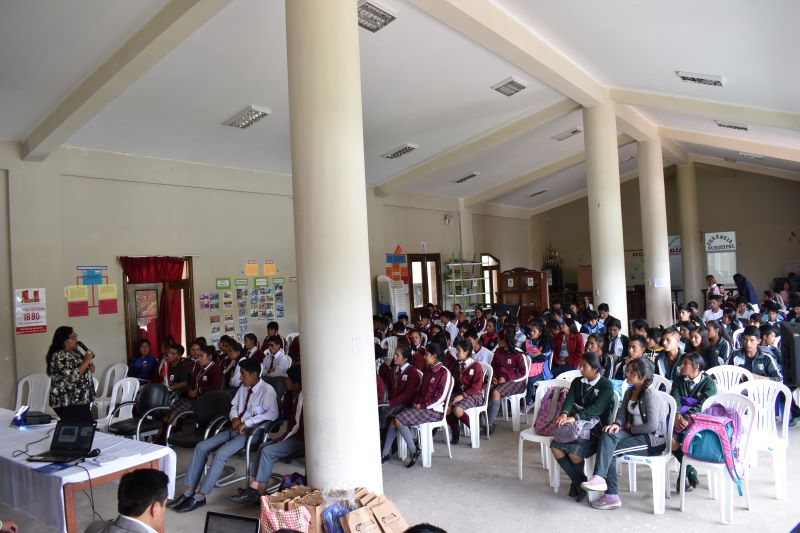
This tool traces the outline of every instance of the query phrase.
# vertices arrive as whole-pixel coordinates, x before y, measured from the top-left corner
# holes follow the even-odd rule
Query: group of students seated
[[[600,304],[596,312],[587,301],[562,307],[558,302],[543,313],[532,313],[525,327],[508,315],[487,316],[481,307],[475,307],[473,318],[459,317],[461,308],[441,312],[431,303],[420,314],[420,321],[412,327],[403,313],[394,324],[385,316],[374,316],[378,402],[387,406],[381,413],[382,463],[389,461],[397,433],[403,438],[411,455],[406,467],[413,467],[421,453],[409,428],[446,417],[453,445],[459,443],[459,422],[469,427],[468,409],[484,405],[484,378],[487,366],[493,369],[488,405],[489,432],[494,432],[494,422],[504,397],[525,393],[528,406],[532,408],[537,384],[576,369],[581,373],[571,383],[564,407],[556,420],[556,426],[596,417],[599,421],[589,437],[565,444],[554,441],[551,448],[557,463],[571,479],[569,495],[581,502],[589,489],[606,492],[591,505],[601,510],[621,507],[616,480],[616,457],[620,455],[654,455],[662,453],[668,445],[680,461],[680,446],[690,415],[699,412],[705,399],[717,393],[716,383],[704,371],[719,365],[732,365],[748,369],[755,379],[782,381],[779,320],[800,321],[800,293],[791,293],[785,314],[767,300],[759,311],[751,308],[750,302],[738,300],[724,302],[721,295],[711,294],[705,319],[699,317],[694,302],[678,307],[678,322],[666,328],[652,327],[643,319],[633,320],[630,337],[621,333],[621,322],[611,315],[607,304]],[[666,435],[666,414],[650,386],[656,373],[671,381],[671,393],[678,407],[674,435]],[[378,341],[395,335],[397,346],[389,363]],[[584,460],[597,452],[597,459],[591,480],[584,476]],[[615,419],[611,419],[614,406],[615,380],[623,397]],[[696,471],[687,468],[687,491],[698,485]],[[791,426],[800,421],[800,409],[792,404]],[[454,381],[451,395],[447,397],[449,379]],[[422,345],[422,332],[429,341]]]

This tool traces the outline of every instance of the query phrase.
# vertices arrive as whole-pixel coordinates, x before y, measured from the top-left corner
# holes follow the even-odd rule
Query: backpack
[[[566,400],[568,389],[567,387],[550,387],[542,398],[541,404],[534,424],[534,429],[537,434],[545,436],[552,436],[555,429],[555,420],[560,413]]]
[[[736,470],[736,463],[738,459],[739,427],[737,415],[736,419],[727,416],[728,411],[725,407],[715,403],[705,413],[690,415],[691,424],[687,430],[682,446],[682,452],[692,458],[705,462],[725,464],[732,479],[736,484],[739,495],[742,496],[741,480]],[[724,413],[723,416],[707,413]]]

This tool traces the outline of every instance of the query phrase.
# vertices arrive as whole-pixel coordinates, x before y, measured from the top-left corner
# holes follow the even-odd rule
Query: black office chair
[[[165,384],[150,384],[140,388],[135,401],[125,402],[115,408],[114,413],[126,406],[132,404],[136,406],[137,416],[113,423],[108,428],[108,433],[141,441],[145,437],[157,435],[163,426],[163,414],[169,411],[174,396]]]
[[[185,448],[194,448],[196,444],[207,438],[212,432],[214,428],[213,422],[229,413],[233,396],[232,391],[224,390],[218,390],[208,392],[198,397],[193,410],[183,412],[178,415],[167,428],[166,439],[167,445]]]

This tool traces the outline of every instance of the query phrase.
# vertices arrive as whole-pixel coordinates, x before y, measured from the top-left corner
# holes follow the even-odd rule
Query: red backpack
[[[561,412],[566,400],[569,391],[569,387],[551,387],[544,395],[541,402],[534,425],[534,429],[538,435],[549,436],[553,435],[555,428],[555,420]]]

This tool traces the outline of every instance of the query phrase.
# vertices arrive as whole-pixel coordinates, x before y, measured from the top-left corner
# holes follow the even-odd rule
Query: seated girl
[[[601,374],[605,377],[611,379],[614,366],[614,362],[612,358],[606,355],[603,349],[603,339],[601,334],[590,334],[587,338],[584,350],[585,351],[597,353],[600,357],[600,362],[602,367]]]
[[[622,504],[618,494],[616,467],[617,457],[621,455],[638,455],[651,456],[661,454],[666,448],[666,414],[663,408],[663,403],[655,392],[649,388],[653,380],[653,367],[646,358],[642,358],[643,350],[643,338],[637,335],[631,339],[630,348],[636,345],[641,351],[638,358],[630,360],[627,364],[626,380],[631,386],[626,391],[614,422],[604,427],[599,442],[593,477],[580,485],[584,491],[604,491],[605,495],[590,504],[596,509],[607,510],[619,508]]]
[[[392,361],[391,372],[384,376],[388,391],[388,401],[389,407],[386,413],[387,420],[411,405],[417,393],[420,381],[419,372],[409,363],[412,355],[410,345],[402,344],[395,349]]]
[[[706,324],[706,335],[708,342],[708,347],[706,353],[706,369],[721,365],[725,365],[730,357],[732,350],[729,336],[724,326],[717,320],[709,320]]]
[[[138,379],[141,384],[146,384],[152,381],[157,364],[157,360],[151,352],[151,346],[149,340],[141,339],[138,344],[135,358],[133,358],[129,366],[127,377],[132,377]]]
[[[652,327],[647,330],[647,347],[645,353],[645,355],[654,365],[659,355],[663,350],[661,343],[663,331],[663,328],[659,327]]]
[[[703,372],[704,366],[704,359],[700,354],[694,353],[684,354],[680,367],[680,376],[673,378],[671,393],[677,404],[678,412],[676,416],[674,432],[672,438],[671,445],[673,453],[678,460],[682,461],[683,453],[680,447],[687,428],[689,415],[701,412],[702,406],[706,399],[717,393],[716,382]],[[698,486],[697,474],[694,468],[688,466],[686,479],[687,483],[686,490],[690,490]],[[678,493],[681,486],[678,484]]]
[[[501,337],[500,343],[495,353],[491,363],[494,372],[492,380],[492,385],[488,407],[488,413],[489,433],[493,433],[495,426],[494,422],[501,405],[501,398],[523,393],[527,390],[526,368],[525,355],[521,346],[517,349],[515,341],[515,332],[509,328]]]
[[[464,411],[484,405],[483,387],[484,383],[484,370],[481,364],[472,358],[472,350],[469,341],[463,340],[456,343],[455,347],[458,364],[454,377],[455,381],[453,392],[447,412],[447,420],[451,433],[451,444],[458,444],[460,435],[458,424],[459,420],[469,427],[469,417]]]
[[[578,329],[573,321],[564,320],[559,326],[559,332],[555,337],[553,343],[553,356],[551,364],[551,370],[553,377],[557,377],[561,374],[567,371],[577,369],[583,350],[583,338]]]
[[[470,329],[474,330],[476,333],[481,334],[485,329],[487,324],[487,320],[484,314],[483,308],[479,304],[474,307],[475,318],[470,322]]]
[[[689,342],[686,348],[686,352],[694,352],[700,354],[704,361],[704,368],[706,369],[711,368],[719,364],[715,359],[713,362],[709,356],[709,343],[706,331],[704,327],[695,326],[691,328],[689,335]]]
[[[598,354],[591,352],[586,352],[581,356],[579,369],[583,378],[573,380],[561,412],[556,421],[557,428],[579,420],[589,420],[595,417],[599,419],[599,427],[595,426],[589,439],[578,439],[569,443],[562,443],[552,440],[551,450],[557,462],[569,477],[571,481],[569,496],[579,502],[586,498],[586,491],[581,488],[581,483],[585,481],[584,468],[585,459],[595,453],[601,427],[609,425],[614,405],[614,389],[611,381],[601,375],[601,366]]]
[[[526,344],[526,352],[531,362],[528,377],[528,381],[526,397],[526,405],[530,407],[534,402],[534,390],[537,383],[543,380],[553,379],[550,371],[549,362],[552,355],[552,342],[549,337],[547,329],[539,322],[534,322],[530,327],[530,337]]]
[[[410,454],[410,460],[406,467],[413,467],[422,452],[417,448],[409,427],[437,421],[443,418],[448,399],[447,394],[448,381],[452,378],[442,362],[443,358],[443,352],[440,345],[429,343],[426,347],[425,359],[426,367],[419,390],[411,406],[404,409],[390,419],[390,423],[382,453],[382,463],[388,462],[394,436],[399,433],[406,443]]]

